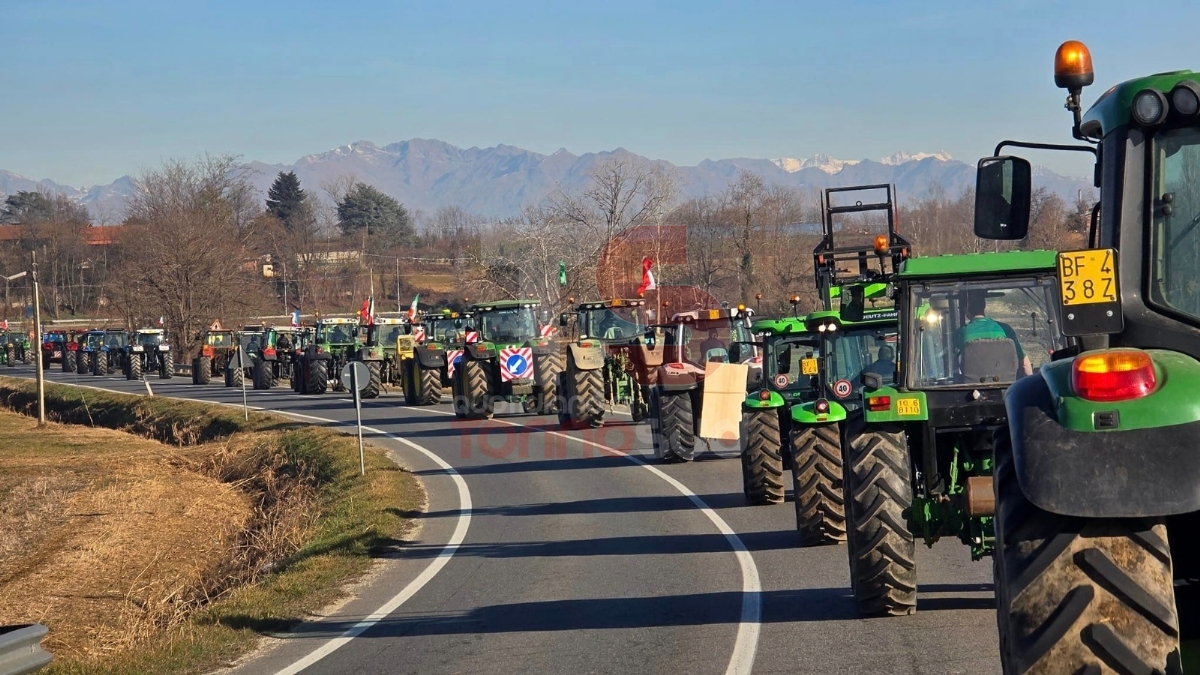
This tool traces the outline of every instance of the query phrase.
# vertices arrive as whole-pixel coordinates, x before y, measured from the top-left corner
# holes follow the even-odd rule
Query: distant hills
[[[292,164],[248,163],[255,172],[254,182],[263,195],[279,171],[295,171],[306,190],[323,197],[321,186],[348,174],[399,199],[409,208],[431,212],[442,206],[458,205],[473,213],[496,218],[517,215],[523,205],[546,198],[560,186],[570,191],[583,188],[596,164],[614,155],[674,168],[681,179],[684,197],[720,193],[743,168],[761,175],[768,183],[818,188],[874,183],[895,183],[902,200],[925,196],[935,184],[953,196],[974,182],[974,167],[942,153],[897,153],[881,159],[841,160],[820,154],[807,158],[705,160],[694,166],[675,166],[663,160],[650,160],[623,149],[576,155],[564,149],[546,155],[507,145],[465,149],[434,139],[414,139],[382,146],[363,140],[318,154],[306,155]],[[124,176],[107,185],[75,188],[48,179],[37,181],[0,169],[0,194],[41,189],[63,194],[87,206],[97,222],[114,223],[124,218],[125,204],[136,188],[132,177]],[[1072,200],[1078,189],[1090,189],[1088,179],[1062,176],[1039,167],[1035,181]]]

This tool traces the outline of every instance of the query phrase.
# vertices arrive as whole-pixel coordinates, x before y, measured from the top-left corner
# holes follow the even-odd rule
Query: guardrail
[[[49,630],[41,624],[30,624],[28,625],[0,627],[0,675],[25,675],[39,671],[51,662],[52,655],[41,648],[41,642]]]

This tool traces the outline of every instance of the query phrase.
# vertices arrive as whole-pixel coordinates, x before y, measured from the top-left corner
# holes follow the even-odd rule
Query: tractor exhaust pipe
[[[972,476],[967,478],[964,491],[965,503],[965,510],[970,517],[990,517],[995,515],[995,499],[993,485],[993,476]]]

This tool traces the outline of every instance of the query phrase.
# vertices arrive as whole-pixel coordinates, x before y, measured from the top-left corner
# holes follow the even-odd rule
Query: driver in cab
[[[1006,324],[986,316],[986,290],[972,290],[967,293],[964,315],[964,325],[959,328],[955,336],[960,354],[964,345],[970,342],[981,340],[1009,339],[1013,342],[1020,365],[1019,370],[1022,376],[1032,375],[1031,361],[1023,349],[1013,328]]]

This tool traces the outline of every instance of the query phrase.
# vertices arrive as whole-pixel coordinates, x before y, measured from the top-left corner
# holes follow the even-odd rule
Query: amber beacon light
[[[1093,83],[1094,79],[1094,74],[1090,52],[1086,46],[1080,41],[1070,40],[1061,44],[1056,53],[1055,58],[1054,74],[1056,86],[1073,91],[1077,91]]]

